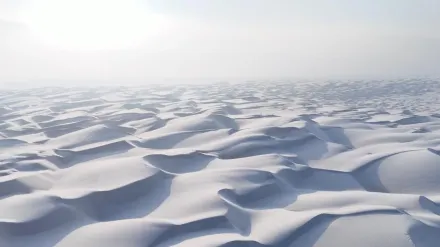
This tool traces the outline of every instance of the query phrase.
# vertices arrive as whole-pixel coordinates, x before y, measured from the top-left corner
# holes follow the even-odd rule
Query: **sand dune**
[[[116,246],[182,246],[323,247],[342,246],[437,247],[440,239],[440,83],[435,81],[403,80],[397,81],[304,83],[256,82],[199,86],[165,86],[150,88],[72,88],[67,91],[60,88],[45,88],[4,92],[0,98],[0,246],[16,247],[39,246],[75,247]]]

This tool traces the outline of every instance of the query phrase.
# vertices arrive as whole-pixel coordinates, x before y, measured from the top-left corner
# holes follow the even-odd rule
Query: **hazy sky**
[[[152,78],[237,77],[242,78],[329,77],[385,77],[440,76],[440,0],[175,0],[0,0],[0,85],[7,85],[12,82],[72,81],[87,82],[142,82]]]

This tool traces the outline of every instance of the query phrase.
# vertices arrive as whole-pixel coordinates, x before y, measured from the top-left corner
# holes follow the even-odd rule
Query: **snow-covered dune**
[[[331,247],[337,246],[438,247],[440,242],[440,85],[438,81],[408,79],[397,81],[300,83],[264,82],[183,86],[98,88],[91,89],[73,88],[66,90],[51,88],[5,91],[0,94],[0,247],[78,247],[118,246],[125,247],[169,246],[206,247],[222,246]]]

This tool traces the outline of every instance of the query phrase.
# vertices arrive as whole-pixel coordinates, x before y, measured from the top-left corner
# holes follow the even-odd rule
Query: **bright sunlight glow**
[[[47,44],[69,49],[113,49],[128,48],[136,46],[143,42],[149,36],[157,34],[163,27],[163,21],[157,16],[152,13],[148,13],[147,9],[135,0],[66,0],[62,1],[58,0],[38,0],[33,3],[29,9],[29,13],[27,13],[29,25],[36,36]]]

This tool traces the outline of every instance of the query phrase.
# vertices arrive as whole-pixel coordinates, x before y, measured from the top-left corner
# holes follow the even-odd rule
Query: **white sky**
[[[378,78],[424,76],[440,77],[440,1],[434,0],[174,0],[0,0],[0,86],[20,82],[37,83],[52,81],[58,83],[90,83],[100,82],[124,84],[130,82],[145,83],[154,78],[284,78],[288,77],[317,78],[352,77]]]

